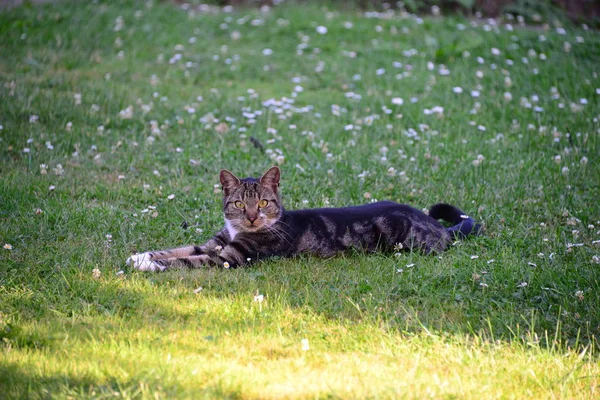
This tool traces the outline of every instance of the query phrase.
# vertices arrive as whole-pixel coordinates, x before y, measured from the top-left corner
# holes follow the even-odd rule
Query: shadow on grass
[[[127,398],[178,398],[186,394],[195,398],[206,398],[235,399],[242,398],[241,391],[226,388],[218,383],[211,385],[194,388],[187,387],[171,382],[167,385],[156,384],[152,385],[145,383],[143,377],[131,377],[127,379],[110,376],[100,378],[92,376],[81,376],[65,374],[43,374],[32,372],[30,368],[25,368],[12,363],[0,361],[0,391],[2,399],[46,399],[59,397],[72,398],[92,398],[96,399],[120,397]]]

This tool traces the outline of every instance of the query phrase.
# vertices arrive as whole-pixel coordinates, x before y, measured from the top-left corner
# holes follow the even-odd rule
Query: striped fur
[[[429,215],[407,205],[386,201],[351,207],[312,209],[288,211],[283,208],[279,192],[280,169],[272,166],[260,179],[250,178],[240,179],[227,170],[221,170],[220,179],[223,190],[223,207],[225,227],[206,243],[200,246],[189,246],[170,250],[149,252],[133,255],[126,261],[135,268],[144,271],[160,271],[173,267],[189,267],[194,268],[211,265],[233,268],[273,256],[290,257],[300,253],[309,253],[325,257],[329,257],[350,248],[358,248],[369,252],[376,251],[418,250],[427,254],[445,251],[455,235],[462,239],[470,234],[478,234],[482,227],[456,207],[442,203],[432,206]],[[437,220],[441,218],[454,225],[446,228]]]

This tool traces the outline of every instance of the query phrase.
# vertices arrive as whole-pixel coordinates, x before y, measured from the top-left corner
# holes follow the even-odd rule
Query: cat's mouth
[[[251,221],[247,219],[243,221],[240,225],[241,230],[244,230],[248,232],[256,232],[267,228],[272,225],[274,221],[268,218],[259,218],[254,221]]]

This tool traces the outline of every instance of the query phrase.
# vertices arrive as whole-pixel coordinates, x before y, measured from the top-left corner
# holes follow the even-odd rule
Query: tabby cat
[[[300,253],[310,253],[328,258],[351,247],[369,251],[394,251],[398,249],[419,250],[425,253],[443,252],[455,236],[462,238],[470,234],[478,234],[480,227],[473,218],[467,216],[454,206],[439,203],[431,207],[428,215],[410,206],[388,201],[383,201],[354,207],[310,209],[291,211],[285,210],[282,205],[279,191],[280,171],[279,167],[272,167],[259,179],[251,178],[240,179],[227,170],[221,170],[220,177],[223,193],[223,206],[225,227],[211,239],[201,246],[189,246],[170,250],[146,252],[133,255],[126,262],[141,271],[161,271],[171,267],[215,265],[230,268],[245,265],[271,256],[290,257]],[[454,225],[447,228],[436,220],[443,219]]]

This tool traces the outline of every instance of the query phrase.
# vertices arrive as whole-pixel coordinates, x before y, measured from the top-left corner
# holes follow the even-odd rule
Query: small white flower
[[[310,350],[309,342],[307,338],[301,340],[301,347],[303,351],[307,351]]]
[[[254,302],[262,303],[264,300],[264,295],[260,294],[256,294],[254,297]]]
[[[392,99],[392,104],[397,105],[402,105],[404,102],[405,101],[401,98],[397,97],[393,98]]]
[[[6,243],[7,244],[4,244],[3,248],[7,250],[12,250],[13,248],[14,247],[10,244]]]
[[[227,262],[225,262],[224,261],[223,266],[225,269],[229,269],[230,268],[230,264]]]
[[[323,26],[317,26],[316,28],[316,32],[322,35],[323,35],[327,34],[328,30],[327,27]]]
[[[99,279],[101,275],[101,271],[97,268],[94,268],[92,272],[92,277],[95,279]]]
[[[175,198],[175,194],[171,194],[169,195],[168,195],[167,199],[170,200],[174,199]]]
[[[269,56],[273,54],[273,50],[269,48],[266,48],[262,50],[262,54],[266,56]]]
[[[459,94],[463,92],[463,89],[460,87],[454,87],[453,90],[454,93]]]

